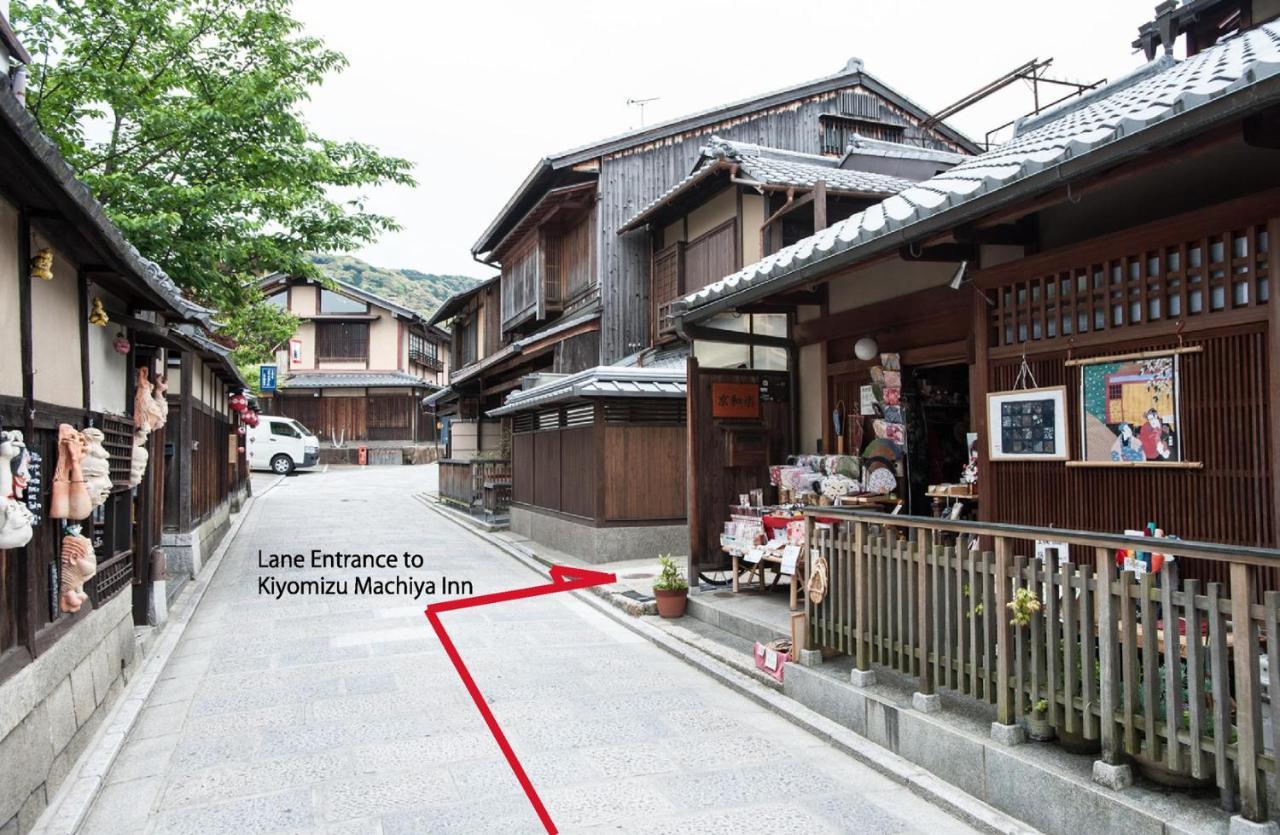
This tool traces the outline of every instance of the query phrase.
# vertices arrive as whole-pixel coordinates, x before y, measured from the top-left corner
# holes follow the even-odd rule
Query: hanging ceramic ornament
[[[153,430],[163,428],[167,422],[167,417],[169,406],[166,395],[167,389],[167,381],[164,374],[156,374],[153,390]]]
[[[110,494],[113,485],[110,476],[110,465],[109,454],[103,445],[104,435],[100,429],[89,427],[81,433],[86,441],[87,453],[82,462],[82,471],[84,475],[92,506],[96,508],[104,503]]]
[[[134,487],[139,485],[145,473],[149,458],[149,454],[145,446],[148,432],[139,428],[134,434],[134,439],[131,454],[129,486]]]
[[[30,260],[30,277],[46,280],[52,280],[54,276],[52,271],[53,259],[52,249],[48,248],[43,248],[35,253]]]
[[[125,335],[123,331],[119,331],[113,341],[113,347],[116,352],[122,354],[127,355],[131,349],[131,345],[128,339]]]
[[[65,612],[71,613],[78,612],[88,597],[83,588],[84,583],[96,574],[97,569],[96,560],[91,541],[80,534],[80,525],[68,526],[67,535],[63,537],[61,556],[60,608]]]
[[[81,466],[82,461],[87,451],[86,442],[82,435],[68,424],[59,424],[58,441],[59,454],[53,482],[49,515],[53,518],[75,520],[86,519],[92,512],[92,506]]]
[[[105,327],[110,321],[108,316],[104,308],[101,298],[94,298],[92,301],[92,308],[88,318],[89,324],[101,327]]]

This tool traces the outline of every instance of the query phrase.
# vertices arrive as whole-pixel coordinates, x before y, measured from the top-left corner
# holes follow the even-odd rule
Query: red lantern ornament
[[[239,454],[244,454],[245,452],[245,447],[241,446],[240,445],[237,449],[237,450]]]
[[[118,332],[112,343],[114,350],[118,353],[127,355],[131,349],[131,345],[128,339],[125,335],[123,331]]]
[[[230,396],[229,405],[235,412],[242,413],[248,408],[248,400],[242,393],[238,393]]]
[[[237,426],[237,433],[242,436],[246,434],[246,427],[243,423]]]

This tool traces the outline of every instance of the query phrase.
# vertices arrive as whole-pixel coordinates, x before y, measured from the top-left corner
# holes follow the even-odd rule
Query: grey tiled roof
[[[290,374],[280,387],[286,389],[360,388],[365,387],[397,387],[408,386],[430,388],[435,386],[419,378],[401,371],[369,372],[358,371],[354,372],[311,372]]]
[[[829,191],[879,197],[895,194],[913,184],[912,180],[877,173],[838,168],[838,161],[834,158],[727,140],[713,136],[701,150],[701,156],[693,171],[643,208],[622,225],[617,231],[625,232],[644,224],[657,209],[702,180],[731,165],[737,165],[741,177],[770,186],[812,189],[821,178]]]
[[[886,196],[900,191],[912,184],[912,180],[877,173],[839,168],[837,161],[833,158],[714,138],[703,149],[703,157],[713,157],[740,164],[740,170],[753,180],[772,185],[812,188],[820,178],[824,180],[828,190]]]
[[[534,407],[583,398],[641,398],[654,399],[683,398],[686,394],[686,374],[684,369],[599,366],[578,373],[559,378],[534,388],[510,394],[503,406],[489,411],[488,415],[497,417],[527,410]]]
[[[949,221],[945,215],[989,196],[978,208],[986,212],[1019,195],[1001,190],[1042,173],[1047,181],[1056,166],[1089,156],[1122,139],[1193,112],[1207,104],[1257,84],[1280,73],[1280,22],[1273,22],[1224,41],[1184,61],[1160,58],[1137,73],[1022,124],[1012,141],[915,185],[686,297],[676,314],[698,319],[725,305],[698,312],[700,308],[739,293],[754,297],[806,279],[837,255],[841,266],[855,262],[863,248],[868,255],[890,245],[901,244]]]

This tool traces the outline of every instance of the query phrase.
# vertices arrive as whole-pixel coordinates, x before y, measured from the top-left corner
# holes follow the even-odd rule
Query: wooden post
[[[1234,664],[1237,742],[1237,759],[1241,815],[1251,821],[1264,822],[1268,819],[1266,786],[1259,779],[1260,772],[1258,759],[1262,752],[1262,729],[1258,661],[1259,637],[1250,611],[1253,596],[1250,567],[1242,563],[1232,563],[1230,567],[1232,627],[1234,642]],[[1216,728],[1217,733],[1226,733],[1226,728]]]
[[[919,678],[919,692],[932,696],[936,684],[932,675],[932,668],[929,662],[929,633],[932,614],[930,603],[928,560],[931,536],[928,531],[921,529],[917,533],[914,545],[917,561],[916,568],[918,592],[916,603],[918,623],[917,633],[920,655]],[[975,655],[974,666],[976,671],[977,663]]]
[[[698,452],[700,425],[699,421],[698,362],[691,352],[686,365],[686,376],[687,471],[688,475],[687,486],[688,519],[690,550],[688,564],[688,581],[691,588],[697,586],[697,573],[703,536],[699,499],[699,486],[702,476]],[[604,430],[602,407],[598,407],[597,418],[597,432]]]
[[[79,352],[81,367],[82,406],[85,411],[89,412],[91,402],[88,333],[89,324],[88,319],[89,311],[88,282],[87,277],[83,270],[77,270],[79,322]]]
[[[1280,218],[1272,218],[1267,225],[1270,250],[1268,261],[1270,302],[1267,333],[1269,349],[1269,380],[1267,401],[1269,410],[1268,424],[1274,426],[1280,418],[1280,256]],[[1272,478],[1270,482],[1273,536],[1278,538],[1270,544],[1274,547],[1280,544],[1280,486],[1277,482],[1277,476],[1280,472],[1280,432],[1272,431],[1270,439],[1270,451]]]
[[[19,314],[24,436],[28,444],[35,444],[34,397],[34,373],[32,303],[30,270],[31,242],[30,218],[26,210],[19,208],[17,227],[17,271],[19,287]],[[41,570],[42,562],[37,556],[37,543],[41,540],[40,531],[36,531],[33,540],[20,551],[18,592],[16,599],[20,601],[17,626],[32,660],[37,656],[35,634],[39,620],[33,620],[32,616],[42,602],[34,599],[40,584],[32,577],[32,572]],[[53,461],[45,463],[44,479],[51,484],[53,479]]]
[[[1096,552],[1096,609],[1098,621],[1100,710],[1101,714],[1100,734],[1102,750],[1101,757],[1104,762],[1114,765],[1120,763],[1120,752],[1115,731],[1115,711],[1118,698],[1115,651],[1116,647],[1115,610],[1111,591],[1114,572],[1112,555],[1108,549],[1098,548]]]
[[[855,638],[855,665],[858,670],[865,671],[870,669],[867,635],[867,622],[869,607],[867,596],[867,564],[865,550],[867,544],[866,525],[862,520],[855,522],[853,563],[854,577],[853,627]]]
[[[187,532],[192,529],[193,517],[193,426],[194,422],[193,373],[193,366],[195,355],[193,350],[183,350],[180,372],[180,399],[179,430],[175,440],[176,462],[178,469],[179,486],[178,507],[178,523],[180,532]]]
[[[827,217],[827,208],[826,185],[824,179],[818,179],[815,184],[813,195],[814,229],[815,233],[823,230],[828,226]]]
[[[998,610],[996,614],[997,638],[996,662],[997,694],[997,721],[1004,726],[1013,724],[1015,717],[1013,713],[1009,683],[1012,651],[1013,653],[1010,618],[1004,604],[1008,601],[1011,557],[1011,547],[1008,539],[1001,535],[995,540],[996,562],[996,602]]]

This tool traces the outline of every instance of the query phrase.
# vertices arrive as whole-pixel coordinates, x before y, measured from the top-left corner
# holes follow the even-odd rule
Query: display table
[[[758,579],[761,592],[779,584],[782,576],[782,558],[780,554],[766,551],[756,563],[746,563],[745,557],[728,548],[723,548],[730,554],[732,562],[732,589],[734,593],[740,592],[740,576],[745,571],[749,577],[754,574]],[[789,576],[789,605],[791,611],[797,611],[799,607],[799,592],[803,588],[806,565],[805,549],[801,547],[801,553],[797,560],[794,572]],[[765,572],[770,565],[774,567],[775,575],[772,584],[766,584]]]

